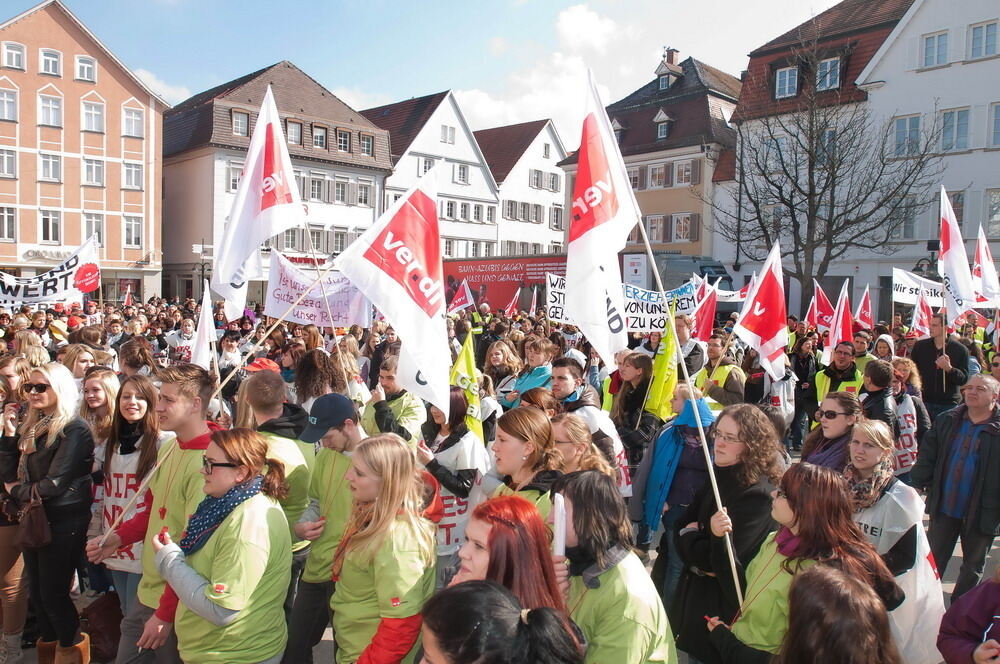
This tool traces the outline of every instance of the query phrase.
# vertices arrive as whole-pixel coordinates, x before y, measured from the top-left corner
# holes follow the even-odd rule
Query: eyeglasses
[[[728,444],[743,444],[743,441],[731,435],[717,431],[714,433],[714,437],[716,440],[720,440]]]
[[[841,415],[845,416],[850,415],[850,413],[834,411],[832,410],[817,410],[814,415],[816,420],[823,419],[832,420]]]
[[[51,387],[49,384],[41,383],[25,383],[23,386],[24,391],[27,393],[33,393],[43,394]]]
[[[206,474],[211,475],[215,467],[236,468],[240,465],[233,463],[215,462],[209,459],[207,455],[203,455],[203,468]]]
[[[1000,363],[996,362],[993,362],[992,365],[994,367],[1000,367]]]

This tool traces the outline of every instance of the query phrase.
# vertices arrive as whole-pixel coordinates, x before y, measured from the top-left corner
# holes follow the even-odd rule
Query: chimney
[[[668,47],[665,52],[665,59],[668,64],[675,65],[677,64],[677,56],[679,52],[677,49],[672,48]]]

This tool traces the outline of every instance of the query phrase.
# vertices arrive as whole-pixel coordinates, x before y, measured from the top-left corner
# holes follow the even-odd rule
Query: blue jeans
[[[137,600],[137,589],[142,575],[138,573],[132,573],[124,571],[114,570],[109,569],[114,587],[118,595],[123,616],[128,614],[129,610],[134,606]]]
[[[686,509],[686,505],[672,505],[662,516],[662,522],[664,529],[658,548],[658,556],[652,572],[652,576],[660,591],[664,606],[669,611],[681,575],[683,571],[683,563],[675,547],[674,536],[675,525]]]

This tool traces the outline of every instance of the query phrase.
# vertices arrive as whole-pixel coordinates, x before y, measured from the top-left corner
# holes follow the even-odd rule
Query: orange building
[[[129,284],[134,294],[146,297],[160,293],[161,237],[162,114],[168,105],[137,78],[59,0],[48,0],[0,25],[0,270],[20,276],[30,276],[47,271],[94,234],[99,236],[104,297],[116,300]]]

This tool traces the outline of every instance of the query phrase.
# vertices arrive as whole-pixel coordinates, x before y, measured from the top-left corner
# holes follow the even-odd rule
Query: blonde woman
[[[57,655],[67,661],[89,661],[89,637],[81,633],[77,610],[70,596],[71,581],[83,553],[91,513],[92,485],[93,439],[89,426],[77,413],[77,390],[69,369],[58,363],[49,363],[33,370],[23,388],[28,397],[29,408],[24,422],[17,427],[17,404],[4,406],[3,419],[4,436],[0,442],[0,474],[8,492],[19,506],[26,506],[35,496],[41,499],[51,533],[49,544],[24,552],[25,565],[29,578],[29,594],[38,622],[40,637],[38,644],[38,660],[52,662]]]
[[[523,368],[523,364],[517,356],[509,343],[501,340],[490,344],[486,354],[486,367],[484,373],[492,379],[493,384],[501,391],[506,391],[501,387],[507,380],[512,390],[514,381]]]
[[[551,424],[545,413],[537,408],[529,406],[522,406],[509,411],[498,419],[496,439],[492,449],[497,473],[502,477],[504,483],[497,488],[493,495],[520,495],[535,504],[542,516],[546,518],[551,508],[550,490],[552,483],[562,475],[563,458],[555,446]]]
[[[337,346],[344,361],[344,365],[349,374],[353,372],[360,378],[363,383],[367,384],[370,358],[361,354],[358,339],[352,334],[348,334],[341,338]]]
[[[337,663],[412,661],[421,625],[419,610],[434,591],[435,525],[422,516],[424,487],[413,451],[401,438],[392,433],[371,437],[359,445],[351,458],[351,467],[345,476],[354,499],[352,514],[333,558],[332,575],[336,585],[331,602],[334,630],[337,635]]]
[[[44,365],[50,362],[51,360],[49,352],[40,346],[26,346],[23,351],[23,356],[27,361],[31,368],[36,368]]]
[[[62,362],[73,374],[73,378],[77,381],[77,385],[82,388],[84,376],[89,368],[96,365],[93,349],[83,344],[71,344],[66,347]]]
[[[567,474],[572,472],[584,470],[596,470],[613,478],[618,481],[617,473],[611,466],[604,454],[594,445],[587,423],[578,416],[567,413],[560,413],[553,418],[551,422],[555,446],[562,456],[563,460],[563,472]]]
[[[21,330],[13,334],[13,352],[17,355],[22,355],[26,352],[27,348],[35,346],[42,347],[41,337],[37,334],[28,330]]]

